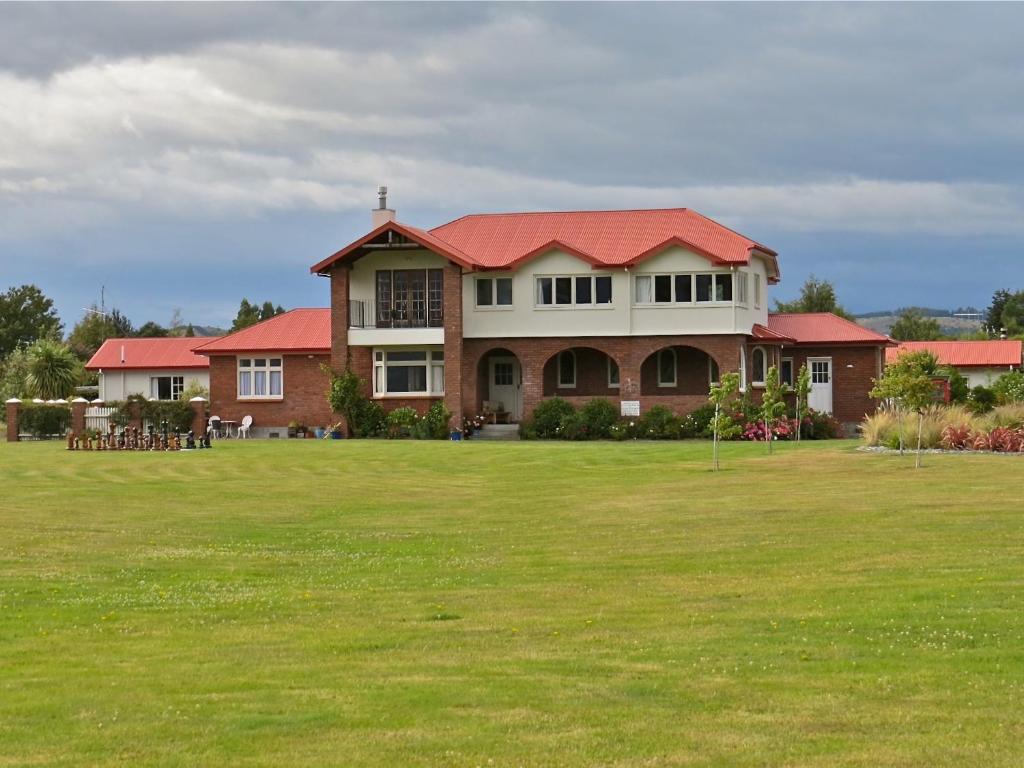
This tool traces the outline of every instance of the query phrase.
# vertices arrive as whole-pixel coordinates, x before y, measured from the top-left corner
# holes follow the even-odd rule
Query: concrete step
[[[479,435],[474,435],[472,439],[477,440],[501,440],[508,441],[519,440],[518,424],[487,424],[482,427]]]

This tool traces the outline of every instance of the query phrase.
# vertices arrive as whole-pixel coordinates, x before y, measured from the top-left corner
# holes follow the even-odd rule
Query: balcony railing
[[[443,313],[439,308],[429,312],[426,307],[409,309],[381,308],[379,312],[375,302],[371,300],[349,300],[350,328],[369,329],[395,328],[399,329],[416,328],[444,328]]]

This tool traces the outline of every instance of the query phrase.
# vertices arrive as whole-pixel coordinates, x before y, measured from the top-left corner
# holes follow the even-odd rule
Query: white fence
[[[89,406],[85,412],[85,425],[86,429],[94,429],[101,433],[109,433],[109,418],[116,408],[103,406]]]

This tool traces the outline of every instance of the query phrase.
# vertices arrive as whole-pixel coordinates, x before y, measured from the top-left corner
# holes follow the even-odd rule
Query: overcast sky
[[[428,228],[469,212],[690,206],[778,250],[784,280],[772,295],[790,299],[810,273],[832,280],[848,309],[866,311],[910,304],[935,306],[986,305],[996,288],[1024,289],[1024,5],[658,4],[186,4],[0,4],[0,8],[0,287],[32,281],[55,299],[69,327],[106,285],[107,305],[120,307],[135,322],[167,322],[176,306],[195,324],[230,324],[242,296],[293,306],[327,306],[328,281],[308,275],[309,266],[367,231],[378,184],[388,184],[400,221]]]

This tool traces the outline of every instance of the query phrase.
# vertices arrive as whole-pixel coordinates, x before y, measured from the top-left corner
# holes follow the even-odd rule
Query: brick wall
[[[283,400],[237,400],[237,364],[235,355],[210,356],[210,414],[219,416],[223,420],[241,421],[245,415],[252,415],[254,428],[285,427],[293,419],[310,427],[331,425],[340,420],[331,413],[326,397],[330,379],[320,368],[331,360],[327,355],[300,355],[283,356]]]
[[[881,348],[873,346],[800,347],[785,348],[780,356],[794,358],[794,378],[808,357],[832,357],[832,377],[833,417],[845,424],[855,424],[860,422],[866,414],[874,413],[879,403],[868,395],[873,386],[873,379],[878,377],[878,355]]]

